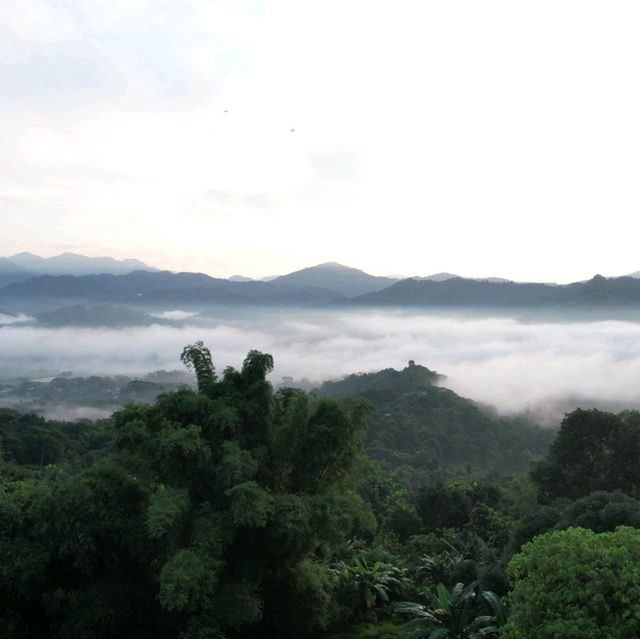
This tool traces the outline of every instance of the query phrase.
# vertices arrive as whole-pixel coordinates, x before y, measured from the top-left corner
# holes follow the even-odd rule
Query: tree
[[[410,536],[420,532],[422,521],[418,515],[405,490],[401,489],[396,489],[390,494],[386,498],[382,515],[382,522],[384,529],[397,535],[400,542],[405,542]]]
[[[563,497],[575,500],[597,490],[621,490],[633,496],[640,494],[640,466],[636,463],[640,453],[640,415],[636,412],[628,412],[617,415],[596,410],[577,409],[566,416],[546,458],[536,465],[531,475],[538,488],[539,501],[549,504],[554,498]]]
[[[596,491],[567,505],[558,522],[554,527],[555,531],[573,527],[586,528],[598,533],[612,531],[621,526],[628,526],[640,529],[640,501],[625,494],[621,491],[608,492],[604,491]]]
[[[521,552],[513,557],[509,565],[510,576],[514,583],[510,596],[513,610],[501,637],[508,639],[627,639],[638,636],[640,624],[640,530],[620,526],[615,532],[597,533],[577,527],[541,535],[523,547]]]
[[[196,375],[198,390],[202,393],[208,393],[216,380],[216,376],[211,354],[209,349],[205,347],[202,341],[199,341],[194,344],[186,346],[181,355],[181,361],[189,370],[193,370]]]
[[[183,360],[197,371],[199,393],[186,388],[160,396],[154,405],[130,405],[114,415],[110,425],[112,449],[95,461],[88,457],[86,467],[54,466],[26,482],[20,479],[4,483],[0,496],[0,614],[9,639],[35,637],[105,639],[134,636],[140,639],[281,638],[315,636],[334,619],[332,550],[353,536],[371,536],[376,523],[369,507],[357,494],[350,474],[359,449],[367,406],[361,401],[314,400],[300,390],[277,394],[265,377],[274,365],[271,356],[251,350],[239,371],[229,367],[217,378],[209,351],[199,342],[183,351]]]
[[[422,518],[426,532],[433,532],[449,528],[461,528],[467,523],[472,506],[472,504],[467,487],[456,483],[447,486],[440,484],[421,488],[417,496],[417,511]]]
[[[472,531],[487,543],[490,547],[500,551],[506,546],[510,539],[514,524],[510,517],[484,504],[480,504],[471,510],[467,525],[467,529]]]

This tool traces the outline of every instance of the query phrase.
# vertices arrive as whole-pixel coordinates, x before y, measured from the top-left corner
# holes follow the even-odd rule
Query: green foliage
[[[492,547],[500,550],[506,546],[510,539],[514,525],[513,520],[508,516],[485,504],[479,504],[472,509],[469,515],[469,519],[466,527],[476,534]]]
[[[419,488],[416,497],[416,506],[423,523],[423,529],[427,532],[441,532],[446,530],[467,528],[479,534],[485,541],[498,548],[502,547],[508,539],[511,527],[510,518],[497,511],[502,494],[502,490],[491,484],[478,482],[464,483],[459,481],[448,484],[439,483]]]
[[[0,408],[0,459],[26,466],[41,467],[63,461],[72,462],[96,450],[109,448],[110,442],[109,437],[102,425],[89,422],[71,423],[45,420],[39,416],[31,414],[21,414],[15,411]]]
[[[163,565],[160,575],[159,600],[162,607],[168,611],[183,610],[187,609],[193,611],[208,608],[213,600],[218,576],[217,571],[220,564],[198,554],[192,550],[182,548]]]
[[[581,528],[572,528],[539,536],[523,547],[521,553],[512,558],[508,569],[515,586],[511,593],[512,613],[502,635],[508,639],[601,639],[628,639],[636,636],[640,621],[640,530],[620,526],[615,532],[598,534]]]
[[[230,487],[240,484],[253,478],[258,470],[259,464],[257,460],[253,458],[250,452],[239,447],[236,442],[228,440],[222,444],[222,456],[217,467],[217,480],[221,486]]]
[[[424,530],[431,532],[439,531],[451,528],[462,528],[468,521],[472,505],[471,499],[468,488],[464,485],[459,483],[446,486],[441,484],[422,487],[417,496],[417,508],[424,525]]]
[[[186,346],[181,355],[181,359],[184,365],[190,370],[195,372],[198,385],[198,390],[203,393],[208,393],[211,389],[216,380],[216,376],[211,354],[209,349],[205,347],[202,341],[199,341],[194,344]]]
[[[565,417],[546,458],[536,465],[531,475],[538,488],[540,502],[549,503],[559,497],[577,499],[597,490],[613,491],[618,489],[632,496],[640,496],[640,467],[637,463],[640,453],[640,412],[628,411],[619,415],[593,410],[577,409]]]
[[[272,506],[270,495],[260,485],[253,481],[248,481],[234,486],[226,491],[225,495],[229,498],[231,518],[235,526],[262,527],[266,525],[269,513],[271,512]]]
[[[476,581],[465,587],[463,583],[458,583],[450,590],[442,584],[438,584],[428,604],[412,602],[403,602],[397,606],[399,612],[410,615],[414,618],[407,624],[407,637],[411,639],[425,637],[432,639],[479,639],[483,637],[497,637],[500,625],[504,623],[507,617],[507,612],[499,598],[492,592],[480,591]],[[487,603],[494,614],[486,614]]]
[[[640,544],[633,529],[615,529],[620,525],[640,527],[639,414],[577,411],[568,416],[549,454],[534,470],[535,485],[524,475],[512,479],[496,470],[498,464],[513,472],[543,450],[550,436],[519,422],[499,419],[434,384],[439,376],[421,367],[356,376],[322,386],[315,396],[290,387],[275,392],[265,377],[274,367],[271,356],[250,350],[240,370],[229,368],[217,377],[208,349],[198,342],[184,350],[183,359],[198,375],[199,393],[185,387],[160,395],[152,405],[127,405],[107,422],[70,424],[0,409],[0,625],[7,638],[168,639],[309,639],[319,637],[396,639],[404,634],[401,615],[412,614],[412,636],[464,638],[495,637],[509,614],[500,597],[507,592],[506,562],[513,553],[523,549],[510,563],[515,615],[508,625],[507,637],[624,637],[638,621]],[[548,616],[547,634],[532,634]],[[361,455],[362,440],[371,457]]]
[[[150,539],[158,539],[163,537],[173,530],[180,529],[184,526],[186,517],[190,507],[190,500],[188,492],[184,489],[171,488],[161,485],[157,491],[150,495],[147,511],[147,522]]]
[[[401,542],[406,541],[409,537],[418,533],[422,528],[422,521],[416,510],[415,506],[410,500],[405,490],[401,489],[396,489],[386,497],[382,514],[382,523],[385,529],[392,531],[396,534]]]
[[[387,561],[369,557],[367,552],[360,552],[352,557],[348,562],[340,561],[334,565],[333,571],[337,580],[339,597],[343,604],[347,604],[349,609],[355,613],[356,618],[363,619],[370,617],[375,608],[384,606],[401,595],[408,586],[408,578],[405,570]]]
[[[428,554],[423,555],[414,563],[416,580],[424,586],[431,587],[441,583],[447,586],[453,586],[458,582],[469,583],[477,580],[479,567],[487,561],[488,547],[475,533],[465,530],[440,538],[432,539],[431,548]]]
[[[566,506],[559,521],[554,528],[559,530],[571,527],[587,528],[596,532],[614,531],[618,526],[629,526],[640,529],[640,500],[625,495],[622,491],[609,492],[603,491],[596,491]]]
[[[26,421],[13,413],[1,421],[3,441],[8,443],[5,465],[18,461],[35,466],[33,473],[16,470],[1,484],[0,503],[0,620],[17,637],[50,637],[182,639],[316,636],[338,617],[334,596],[336,577],[330,566],[334,550],[355,535],[371,535],[376,521],[368,505],[354,490],[353,466],[358,454],[367,408],[363,401],[311,400],[301,392],[275,394],[265,375],[274,367],[271,356],[251,350],[239,371],[229,368],[217,379],[208,350],[200,343],[185,349],[182,359],[197,371],[200,393],[185,388],[159,397],[154,405],[130,405],[112,416],[105,454],[96,460],[77,435],[33,417]],[[67,450],[78,462],[39,470],[45,462],[56,459]],[[60,443],[59,450],[48,446],[50,438]],[[56,453],[48,458],[42,450]]]
[[[450,390],[434,385],[442,377],[422,366],[412,365],[399,372],[390,368],[376,373],[351,375],[338,382],[326,382],[315,392],[321,397],[337,397],[358,396],[370,401],[376,409],[369,417],[365,445],[368,455],[382,463],[385,468],[399,470],[406,466],[408,478],[413,485],[420,485],[437,479],[445,468],[470,464],[477,468],[492,468],[504,471],[527,471],[530,460],[545,453],[553,433],[533,426],[524,420],[498,418],[482,410],[474,403],[457,395]]]
[[[573,502],[562,498],[549,505],[539,505],[522,517],[515,530],[512,544],[515,551],[519,550],[522,545],[536,536],[551,531],[577,527],[589,529],[595,532],[610,532],[621,526],[629,526],[640,529],[640,501],[619,491],[610,492],[596,491]]]
[[[518,552],[523,545],[537,536],[554,529],[562,517],[567,504],[563,501],[559,500],[550,505],[540,505],[536,504],[531,510],[523,515],[516,525],[511,543],[512,552]]]

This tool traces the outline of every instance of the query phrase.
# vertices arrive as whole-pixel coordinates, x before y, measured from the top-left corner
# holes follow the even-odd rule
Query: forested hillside
[[[637,453],[640,448],[640,413],[627,411],[619,415],[580,409],[566,416],[557,434],[491,417],[467,400],[434,385],[439,376],[419,365],[326,383],[312,395],[291,387],[275,390],[265,377],[274,365],[270,355],[251,350],[240,369],[228,368],[219,376],[207,348],[199,343],[185,348],[181,359],[196,374],[198,390],[183,387],[147,404],[131,404],[102,422],[61,422],[0,410],[0,628],[7,639],[165,639],[396,639],[412,637],[547,639],[581,637],[629,639],[639,626],[640,494]],[[526,457],[541,457],[527,474]],[[486,460],[478,453],[485,438]]]
[[[352,375],[340,381],[324,383],[316,392],[321,397],[335,397],[360,396],[370,401],[375,409],[368,418],[368,429],[365,438],[365,450],[369,456],[381,462],[385,468],[394,469],[405,465],[411,468],[411,476],[414,481],[437,476],[442,469],[467,465],[478,468],[525,472],[532,458],[545,454],[553,433],[528,423],[524,418],[502,418],[490,415],[473,402],[459,396],[451,390],[437,386],[440,376],[424,367],[412,363],[402,371],[388,369],[377,373]]]

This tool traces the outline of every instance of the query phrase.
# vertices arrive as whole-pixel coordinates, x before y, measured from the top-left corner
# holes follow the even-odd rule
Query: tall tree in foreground
[[[640,625],[640,530],[621,526],[614,532],[596,534],[589,530],[574,528],[539,536],[524,546],[520,554],[514,556],[508,569],[515,585],[511,595],[512,611],[501,637],[509,639],[629,639],[637,636]]]
[[[334,618],[332,549],[350,536],[370,532],[376,524],[370,509],[352,489],[350,474],[365,422],[366,404],[360,401],[311,400],[304,392],[290,389],[276,393],[265,377],[274,365],[271,356],[251,350],[239,371],[229,367],[218,379],[208,350],[200,343],[186,348],[182,359],[196,370],[199,392],[186,389],[160,397],[155,405],[131,405],[113,416],[112,427],[116,452],[82,470],[53,466],[37,479],[4,483],[0,498],[0,615],[8,637],[159,639],[280,638],[314,636]]]

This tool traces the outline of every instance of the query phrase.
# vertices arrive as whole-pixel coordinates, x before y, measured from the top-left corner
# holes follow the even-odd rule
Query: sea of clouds
[[[180,326],[156,326],[118,330],[74,329],[50,329],[12,324],[0,327],[0,377],[56,375],[60,371],[72,371],[74,375],[140,375],[154,370],[179,368],[182,347],[200,339],[210,348],[218,371],[229,365],[239,367],[248,350],[255,348],[272,354],[276,365],[272,378],[276,383],[284,376],[321,382],[355,372],[369,372],[388,367],[401,368],[411,359],[446,376],[442,384],[460,394],[509,413],[528,411],[543,423],[555,423],[564,411],[578,406],[618,409],[640,406],[640,323],[629,321],[520,321],[514,318],[393,311],[297,311],[289,309],[276,311],[262,310],[210,314],[207,318],[195,318]]]

